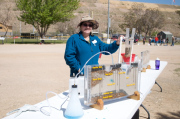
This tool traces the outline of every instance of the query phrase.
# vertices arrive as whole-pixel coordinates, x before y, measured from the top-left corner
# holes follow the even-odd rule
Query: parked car
[[[113,40],[117,40],[118,38],[118,36],[112,36],[111,39]]]
[[[122,36],[123,38],[123,40],[121,41],[125,42],[125,38],[124,40],[125,34],[113,34],[111,38],[113,40],[117,40],[119,36]]]

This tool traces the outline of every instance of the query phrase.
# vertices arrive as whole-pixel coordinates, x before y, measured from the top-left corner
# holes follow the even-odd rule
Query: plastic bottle
[[[158,57],[155,61],[155,69],[158,70],[159,70],[160,64],[160,59]]]
[[[80,99],[79,101],[78,94],[77,85],[72,85],[72,87],[70,95],[70,99],[67,107],[65,113],[65,117],[67,118],[69,118],[72,119],[70,118],[77,119],[83,116],[84,114],[83,110],[81,106]]]

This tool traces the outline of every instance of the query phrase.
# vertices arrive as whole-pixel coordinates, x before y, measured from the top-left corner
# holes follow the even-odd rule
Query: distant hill
[[[84,15],[90,14],[91,16],[99,22],[100,26],[97,30],[99,33],[103,33],[106,32],[107,28],[107,23],[108,5],[108,0],[80,0],[80,8],[77,9],[74,14],[75,14],[76,18],[72,19],[77,21],[71,26],[76,27],[81,17]],[[175,36],[180,36],[180,28],[178,28],[178,24],[180,21],[180,17],[175,12],[176,10],[180,10],[180,6],[172,5],[157,4],[149,3],[143,3],[146,7],[147,8],[157,8],[161,11],[162,11],[165,16],[166,20],[163,22],[165,23],[162,29],[159,29],[159,31],[170,31]],[[118,24],[120,24],[124,22],[123,19],[123,14],[124,14],[130,9],[133,2],[125,1],[114,0],[110,0],[110,11],[111,25],[115,30],[116,28],[117,33],[124,33],[124,31],[118,27]],[[15,0],[10,0],[9,5],[10,3],[13,7],[12,8],[12,17],[13,17],[9,25],[12,25],[13,27],[14,34],[18,34],[20,30],[20,21],[17,20],[17,17],[20,13],[15,6]],[[25,24],[21,22],[21,31],[24,32],[31,32],[33,31],[33,27],[30,25],[25,25]],[[56,34],[57,28],[58,27],[60,27],[60,25],[56,25],[58,24],[54,25],[51,25],[50,29],[48,30],[48,34]],[[2,10],[6,9],[0,4],[0,9]]]

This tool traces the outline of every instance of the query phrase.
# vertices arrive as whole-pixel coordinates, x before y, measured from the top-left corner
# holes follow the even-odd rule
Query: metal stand
[[[148,119],[150,119],[150,114],[148,110],[142,105],[144,104],[141,104],[141,108],[142,106],[148,114]]]
[[[162,93],[162,88],[155,80],[155,84],[157,84],[160,88]]]
[[[131,119],[139,119],[139,108],[134,115]]]
[[[143,104],[141,104],[141,108],[142,106],[144,109],[148,114],[148,119],[150,119],[150,114],[148,110],[146,109]],[[160,88],[162,93],[162,88],[155,80],[155,84],[157,84]]]

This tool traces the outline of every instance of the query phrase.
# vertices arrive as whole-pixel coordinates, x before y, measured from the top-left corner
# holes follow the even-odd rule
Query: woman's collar
[[[79,33],[78,33],[81,39],[85,40],[83,35],[81,30]],[[92,33],[90,33],[89,38],[90,36],[90,41],[92,37]]]

